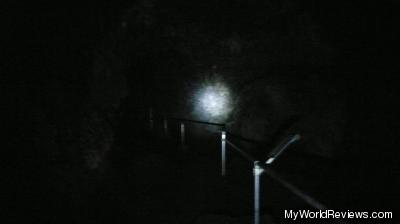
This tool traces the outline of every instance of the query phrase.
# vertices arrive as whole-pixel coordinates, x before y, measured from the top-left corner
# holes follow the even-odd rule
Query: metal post
[[[181,123],[180,125],[181,137],[180,135],[181,139],[181,146],[184,147],[185,145],[185,128],[184,123]]]
[[[226,133],[227,132],[223,131],[221,133],[221,175],[224,176],[225,176],[226,172]]]
[[[164,132],[165,136],[168,136],[168,122],[167,118],[164,118],[164,122],[163,126],[164,128]]]
[[[254,180],[254,224],[259,224],[260,222],[260,178],[261,174],[265,171],[264,170],[259,164],[261,163],[259,161],[255,161],[254,164],[253,170]]]
[[[152,108],[149,108],[149,126],[150,130],[152,130],[154,125],[153,118],[153,113]]]

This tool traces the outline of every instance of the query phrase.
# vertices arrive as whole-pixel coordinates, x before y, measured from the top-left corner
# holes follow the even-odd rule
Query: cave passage
[[[269,167],[279,176],[328,208],[337,211],[395,211],[398,200],[398,114],[394,109],[398,101],[395,66],[386,57],[392,49],[393,27],[389,25],[392,6],[388,4],[307,0],[301,2],[292,0],[210,0],[194,1],[121,0],[89,2],[12,3],[3,10],[7,24],[3,29],[5,43],[2,49],[1,84],[6,132],[3,152],[11,152],[12,156],[2,156],[5,175],[2,181],[10,190],[3,191],[1,201],[6,201],[7,207],[3,212],[12,223],[200,223],[253,223],[253,164],[245,159],[251,157],[264,163],[284,138],[298,134],[301,138],[289,146]],[[265,172],[261,177],[260,223],[291,223],[284,216],[286,210],[316,209]],[[226,132],[226,176],[221,176],[221,130]],[[345,219],[349,224],[369,220]],[[232,143],[250,155],[244,157]],[[322,220],[332,224],[339,220]]]

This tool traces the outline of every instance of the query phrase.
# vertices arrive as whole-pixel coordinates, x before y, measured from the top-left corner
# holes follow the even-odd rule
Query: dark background
[[[83,162],[81,141],[82,129],[93,107],[109,104],[105,102],[93,100],[93,90],[97,85],[93,80],[93,66],[98,50],[115,42],[115,38],[124,39],[123,35],[119,36],[121,22],[134,1],[117,1],[109,2],[98,1],[85,3],[13,3],[2,7],[1,14],[5,15],[2,36],[2,59],[1,78],[4,101],[3,108],[7,138],[3,151],[12,157],[3,156],[7,178],[2,180],[11,186],[15,193],[5,193],[4,197],[11,200],[10,208],[30,207],[38,205],[31,198],[41,198],[54,188],[49,186],[55,171],[69,166],[80,167]],[[346,98],[346,125],[347,145],[357,145],[358,151],[352,153],[350,157],[342,156],[330,158],[336,161],[346,161],[347,166],[361,167],[365,174],[360,182],[361,199],[357,199],[357,205],[367,204],[367,209],[377,207],[394,211],[393,203],[398,199],[397,185],[399,173],[398,162],[398,119],[395,107],[397,103],[397,84],[393,54],[394,32],[392,13],[394,7],[389,3],[357,1],[300,1],[296,10],[306,11],[318,26],[319,39],[334,49],[334,58],[326,80],[342,90],[340,96]],[[186,18],[196,24],[203,24],[209,35],[223,36],[233,31],[244,33],[259,29],[250,22],[258,19],[251,16],[264,1],[248,3],[248,7],[224,7],[236,4],[246,4],[239,1],[203,1],[197,4],[173,2],[159,4],[167,10],[166,14],[180,15],[176,24],[185,24],[180,18]],[[127,77],[127,85],[131,88],[130,96],[137,94],[144,97],[135,112],[157,100],[144,94],[150,86],[145,74],[147,67],[138,67],[135,75]],[[124,124],[132,124],[136,119],[125,117],[117,122],[116,132],[122,142],[124,137]],[[157,38],[142,48],[151,52],[156,52],[158,42]],[[157,65],[170,55],[153,56],[146,54]],[[192,14],[181,11],[179,7],[190,8]],[[157,37],[157,27],[150,31],[152,37]],[[128,97],[129,105],[140,103]],[[71,183],[82,181],[85,177],[76,178]],[[140,28],[136,28],[131,37],[140,32]],[[236,12],[242,16],[225,16]],[[233,19],[234,23],[214,21],[228,21]],[[129,109],[119,107],[121,111]],[[286,29],[283,25],[278,30]]]

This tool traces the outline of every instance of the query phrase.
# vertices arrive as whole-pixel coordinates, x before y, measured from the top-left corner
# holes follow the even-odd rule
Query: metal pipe
[[[185,127],[184,123],[182,123],[180,124],[180,128],[181,136],[180,134],[181,140],[181,146],[184,147],[185,145]]]
[[[227,132],[223,131],[221,133],[221,175],[224,176],[225,176],[226,172],[226,133]]]
[[[268,164],[272,164],[276,158],[277,158],[293,143],[297,141],[301,138],[299,134],[295,134],[297,135],[293,135],[286,138],[273,150],[272,151],[268,159],[265,163]]]
[[[153,113],[152,108],[149,108],[149,126],[150,130],[152,130],[154,125],[153,117]]]
[[[194,120],[181,118],[169,117],[171,119],[176,120],[182,122],[198,123],[199,124],[209,125],[216,126],[225,127],[225,124],[223,123],[215,123],[203,121]]]
[[[283,186],[283,187],[287,189],[292,193],[300,198],[308,204],[314,208],[320,210],[327,210],[326,206],[315,199],[308,194],[304,192],[294,185],[290,183],[275,172],[270,168],[269,169],[265,169],[266,174],[273,179]]]
[[[242,150],[238,147],[228,140],[226,140],[226,143],[238,152],[245,158],[249,161],[252,162],[256,161],[256,159],[252,156]]]
[[[254,224],[259,224],[260,222],[260,178],[264,170],[260,165],[260,162],[255,160],[253,169],[254,181]]]
[[[164,118],[163,126],[164,128],[164,132],[165,136],[168,136],[168,122],[167,118]]]

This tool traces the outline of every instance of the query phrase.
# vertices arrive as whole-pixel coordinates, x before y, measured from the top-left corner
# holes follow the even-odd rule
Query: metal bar
[[[260,178],[262,174],[264,171],[264,169],[259,165],[260,163],[259,161],[255,161],[254,164],[253,170],[254,182],[254,224],[259,224],[260,222]]]
[[[163,124],[164,130],[165,137],[166,136],[168,136],[168,122],[167,118],[164,118]]]
[[[221,173],[224,177],[226,170],[226,143],[241,154],[244,157],[251,162],[254,162],[253,172],[254,174],[254,224],[259,224],[260,220],[260,175],[264,172],[294,194],[316,209],[325,210],[328,208],[307,194],[302,191],[298,188],[282,178],[272,170],[262,165],[253,157],[247,153],[242,150],[231,142],[226,139],[227,131],[222,131],[221,136],[221,158],[222,162],[221,167]],[[273,162],[286,148],[296,140],[300,139],[300,135],[295,135],[290,138],[289,141],[284,141],[284,144],[280,144],[277,148],[272,151],[270,159],[265,163],[269,164]],[[225,124],[214,123],[208,122],[198,121],[186,119],[172,118],[176,120],[181,121],[180,125],[181,141],[181,145],[184,146],[185,144],[185,127],[183,121],[202,124],[209,125],[220,126],[225,127]],[[150,128],[153,129],[153,117],[152,108],[150,108],[149,113],[149,118]],[[164,119],[164,131],[168,129],[167,119]],[[240,139],[245,141],[249,139],[247,139]]]
[[[294,194],[300,198],[308,204],[317,209],[324,210],[328,209],[327,208],[327,207],[310,196],[302,191],[298,188],[287,181],[281,177],[269,168],[268,168],[264,166],[259,163],[256,164],[262,169],[262,170],[266,172],[266,174],[282,185],[284,187]],[[231,146],[231,147],[237,151],[248,160],[252,162],[256,161],[256,159],[250,155],[246,153],[228,140],[225,141]],[[255,179],[255,186],[257,186],[258,180]],[[255,192],[258,192],[255,187]],[[255,204],[255,208],[256,206],[258,204]]]
[[[247,153],[242,150],[238,147],[228,140],[226,140],[226,143],[231,146],[231,147],[237,151],[244,157],[249,161],[252,162],[256,161],[256,159]]]
[[[272,150],[268,159],[266,162],[266,164],[272,164],[276,158],[280,155],[293,143],[297,141],[301,138],[299,134],[295,134],[297,135],[293,135],[286,138],[273,150]]]
[[[152,130],[154,126],[153,116],[153,112],[152,108],[149,108],[149,126],[150,130]]]
[[[226,133],[227,132],[223,131],[221,133],[221,175],[224,176],[225,176],[226,172]]]
[[[259,145],[267,143],[266,141],[261,141],[253,139],[247,138],[241,136],[227,131],[227,136],[228,134],[231,139],[231,137],[240,141],[242,141],[250,143],[257,145]]]
[[[171,119],[183,122],[188,122],[201,124],[208,125],[218,126],[225,127],[225,124],[220,123],[216,123],[201,121],[186,119],[176,118],[172,117],[169,119]]]
[[[284,179],[279,175],[269,168],[267,169],[265,169],[266,174],[282,185],[284,187],[294,194],[300,198],[308,204],[316,209],[322,210],[326,210],[327,208],[326,206],[319,202],[318,201],[302,191],[298,188],[290,183]]]
[[[180,134],[181,140],[181,146],[184,147],[185,145],[185,127],[184,123],[181,123],[180,126],[180,130],[181,136]]]

